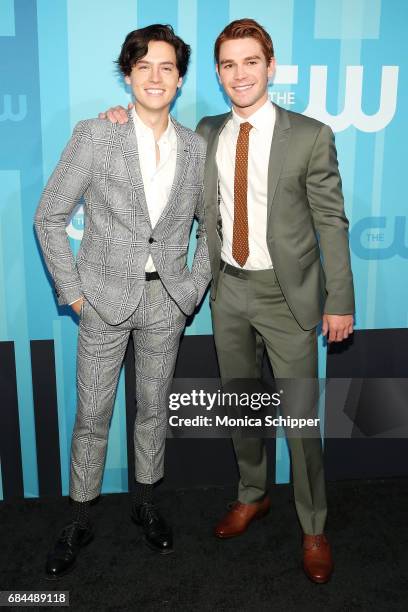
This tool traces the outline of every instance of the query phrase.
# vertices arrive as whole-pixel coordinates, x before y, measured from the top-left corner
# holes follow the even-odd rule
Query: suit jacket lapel
[[[177,196],[181,185],[184,183],[184,179],[190,159],[190,144],[184,139],[180,124],[171,117],[170,117],[177,135],[177,141],[176,164],[174,177],[168,200],[156,224],[155,230],[159,225],[171,212],[177,200]]]
[[[148,211],[142,175],[139,160],[138,145],[132,116],[130,110],[128,113],[129,119],[127,123],[117,128],[121,130],[122,142],[121,146],[123,155],[132,186],[136,193],[138,201],[149,225],[151,226],[150,216]]]
[[[146,200],[142,175],[140,167],[137,140],[132,116],[129,110],[129,121],[122,126],[122,151],[130,178],[132,186],[136,193],[139,203],[148,222],[151,228],[151,223]],[[179,188],[183,182],[190,158],[190,144],[184,139],[180,125],[171,116],[170,118],[176,131],[177,139],[177,153],[175,173],[170,193],[169,198],[155,227],[156,230],[159,225],[167,216],[172,209],[176,201]]]
[[[216,161],[216,156],[220,133],[232,115],[231,111],[224,116],[222,122],[214,127],[209,136],[207,144],[206,160],[205,165],[205,198],[208,204],[211,202],[218,200],[218,171]]]
[[[268,169],[268,183],[267,194],[268,220],[269,222],[270,215],[275,194],[278,181],[282,170],[286,155],[289,141],[290,129],[290,122],[286,110],[274,104],[276,113],[275,124],[270,153]]]

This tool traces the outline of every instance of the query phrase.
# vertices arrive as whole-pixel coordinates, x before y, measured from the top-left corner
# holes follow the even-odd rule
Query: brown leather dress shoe
[[[238,536],[245,532],[252,521],[261,518],[267,514],[271,505],[270,498],[266,495],[261,501],[248,504],[244,504],[238,501],[235,502],[230,510],[223,519],[219,522],[215,528],[215,535],[219,538],[228,538]]]
[[[309,579],[316,583],[325,583],[329,580],[334,568],[331,552],[330,544],[324,534],[312,535],[303,534],[303,567],[305,572]]]

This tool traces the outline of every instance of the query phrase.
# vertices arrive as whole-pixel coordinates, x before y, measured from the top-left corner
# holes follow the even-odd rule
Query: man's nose
[[[152,82],[159,82],[161,78],[160,69],[160,67],[158,66],[153,66],[151,71],[150,78]]]
[[[237,65],[235,71],[235,78],[238,80],[244,79],[246,76],[246,70],[244,65]]]

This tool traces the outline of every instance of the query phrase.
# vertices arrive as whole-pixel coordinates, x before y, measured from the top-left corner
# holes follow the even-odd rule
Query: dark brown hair
[[[171,25],[153,24],[146,27],[135,30],[131,32],[127,35],[122,47],[117,63],[123,75],[129,76],[134,65],[147,54],[149,41],[163,41],[173,46],[176,56],[176,63],[180,78],[186,74],[190,57],[191,49],[182,39],[175,34]]]
[[[267,65],[274,56],[274,50],[272,40],[268,33],[259,23],[252,19],[248,18],[245,18],[236,20],[227,25],[217,38],[214,47],[214,55],[216,63],[219,64],[219,54],[221,45],[224,41],[243,38],[254,38],[259,42],[262,48],[267,63]]]

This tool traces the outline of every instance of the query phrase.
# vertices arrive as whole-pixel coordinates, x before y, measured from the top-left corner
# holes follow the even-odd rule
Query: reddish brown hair
[[[243,38],[254,38],[260,43],[266,60],[268,64],[274,56],[274,50],[272,40],[268,33],[259,23],[252,19],[248,18],[245,18],[236,20],[227,25],[217,38],[214,47],[214,55],[216,63],[219,64],[219,54],[221,45],[224,41]]]

